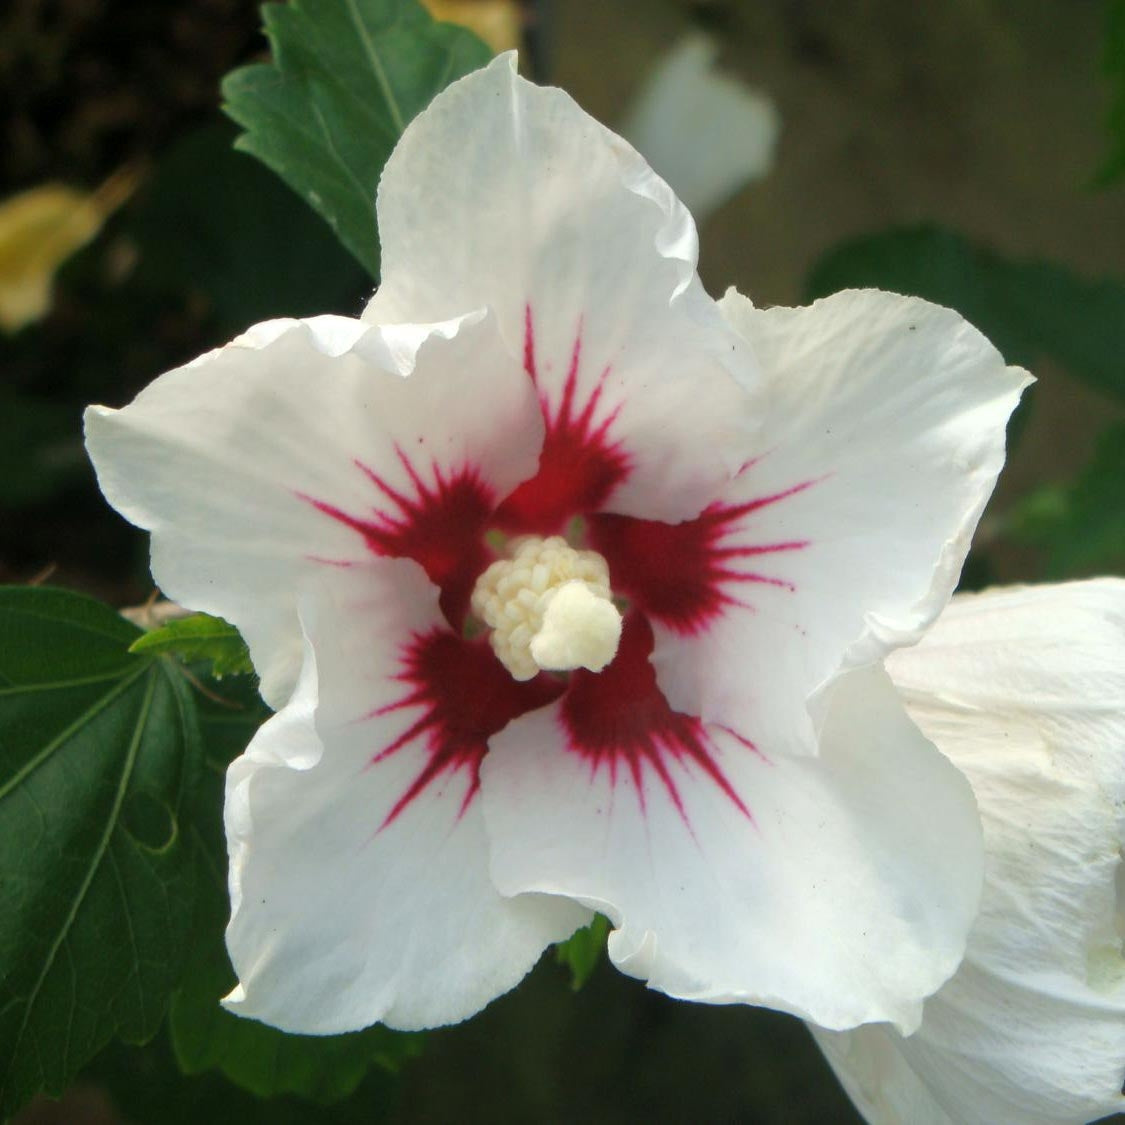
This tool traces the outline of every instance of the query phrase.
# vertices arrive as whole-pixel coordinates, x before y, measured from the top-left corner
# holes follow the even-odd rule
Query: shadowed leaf
[[[138,631],[108,607],[77,594],[45,588],[0,587],[0,1114],[6,1116],[38,1091],[59,1094],[81,1067],[114,1036],[142,1043],[158,1030],[185,957],[193,890],[193,866],[180,828],[184,808],[199,767],[199,730],[186,684],[170,665],[127,652]]]

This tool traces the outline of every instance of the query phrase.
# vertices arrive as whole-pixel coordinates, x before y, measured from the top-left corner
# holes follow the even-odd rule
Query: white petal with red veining
[[[553,706],[518,719],[495,737],[482,768],[482,793],[495,882],[503,893],[544,892],[569,896],[607,914],[616,926],[608,948],[616,965],[674,997],[715,1003],[742,1001],[769,1005],[840,1028],[882,1019],[910,1029],[920,1016],[921,1002],[956,969],[978,900],[980,881],[979,823],[968,785],[906,718],[886,678],[875,668],[842,678],[831,696],[820,758],[796,757],[746,745],[727,732],[670,712],[657,693],[638,703],[655,685],[630,621],[616,661],[598,676],[575,672],[570,692]]]
[[[895,654],[887,665],[912,714],[944,753],[970,778],[985,822],[985,891],[963,965],[951,981],[926,1003],[921,1028],[907,1040],[880,1026],[817,1037],[846,1088],[869,1120],[877,1125],[1076,1125],[1125,1109],[1125,964],[1120,879],[1125,813],[1125,581],[1108,579],[1051,587],[998,590],[956,599],[918,647]]]
[[[536,508],[537,521],[520,529],[552,534],[569,516],[606,507],[644,517],[677,520],[697,513],[744,458],[750,418],[729,372],[753,380],[750,350],[727,325],[696,277],[697,238],[691,216],[630,145],[587,116],[562,90],[537,88],[519,78],[511,54],[445,89],[405,133],[385,168],[377,196],[384,280],[363,317],[376,322],[445,320],[484,303],[496,313],[509,348],[526,359],[549,416],[545,469],[551,480],[519,513]],[[571,503],[566,514],[554,494],[566,482]],[[556,454],[551,439],[552,421],[564,433]]]
[[[246,636],[266,700],[277,707],[288,697],[299,667],[301,649],[295,602],[296,585],[309,573],[398,549],[424,563],[435,578],[471,554],[483,563],[482,525],[499,499],[534,471],[542,440],[542,417],[519,363],[501,345],[492,319],[478,314],[445,325],[382,330],[340,317],[267,322],[237,340],[159,378],[121,411],[92,406],[86,414],[87,443],[104,494],[127,519],[152,532],[152,574],[166,595],[187,607],[225,617]]]
[[[228,939],[240,982],[229,1004],[286,1029],[328,1034],[376,1021],[413,1028],[463,1019],[519,980],[541,950],[602,908],[615,920],[609,952],[620,967],[676,997],[766,1003],[842,1029],[872,1019],[913,1027],[923,998],[948,978],[962,954],[980,883],[979,822],[965,781],[909,723],[879,670],[859,667],[917,636],[944,603],[1003,454],[1003,426],[1023,378],[949,311],[885,294],[846,294],[804,310],[756,311],[729,297],[723,312],[700,287],[692,219],[640,157],[557,91],[530,87],[505,57],[442,92],[402,136],[378,190],[384,281],[360,322],[337,317],[270,322],[156,382],[123,411],[90,410],[87,439],[107,498],[153,536],[153,573],[173,600],[230,619],[247,637],[267,700],[284,708],[230,770],[227,810],[233,913]],[[582,535],[608,561],[609,577],[554,615],[559,634],[522,638],[519,596],[544,597],[536,570],[501,607],[530,653],[516,681],[464,614],[503,534]]]
[[[806,712],[807,699],[842,669],[860,666],[916,639],[948,602],[974,529],[1004,459],[1004,425],[1029,377],[1021,369],[1007,368],[996,349],[956,313],[920,300],[876,291],[846,291],[802,309],[757,309],[732,290],[721,304],[730,320],[754,347],[766,375],[767,392],[757,400],[765,443],[700,520],[673,530],[678,543],[694,534],[702,561],[694,574],[677,575],[678,561],[689,556],[681,545],[663,554],[662,590],[676,590],[672,610],[650,609],[658,638],[654,657],[659,679],[674,707],[729,726],[762,745],[812,750],[814,728]],[[595,541],[644,608],[651,604],[632,558]]]
[[[410,560],[374,560],[350,569],[330,582],[320,581],[301,611],[308,637],[301,683],[287,706],[264,726],[228,773],[227,826],[230,847],[232,916],[226,939],[240,983],[226,1003],[235,1010],[293,1032],[324,1034],[358,1029],[378,1020],[398,1029],[429,1027],[464,1019],[519,981],[550,942],[564,938],[589,919],[589,912],[566,899],[533,895],[503,898],[489,880],[487,846],[479,802],[472,799],[475,783],[473,746],[443,747],[432,739],[433,722],[417,738],[403,738],[427,713],[407,699],[441,689],[439,682],[418,678],[407,654],[436,637],[458,645],[437,606],[437,590]],[[448,680],[462,673],[459,660],[433,669]]]

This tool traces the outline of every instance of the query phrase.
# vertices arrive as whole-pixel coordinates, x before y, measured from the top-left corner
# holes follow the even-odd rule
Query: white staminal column
[[[490,641],[498,658],[518,681],[532,679],[540,670],[569,671],[582,667],[598,673],[616,656],[623,620],[612,600],[607,562],[598,552],[574,549],[560,536],[546,538],[528,537],[515,541],[512,557],[494,562],[478,579],[471,599],[472,611],[491,629]]]

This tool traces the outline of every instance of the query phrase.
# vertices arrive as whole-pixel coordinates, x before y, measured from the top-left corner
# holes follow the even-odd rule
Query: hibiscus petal
[[[805,701],[840,670],[876,661],[892,648],[915,640],[946,603],[955,585],[971,536],[1004,459],[1004,425],[1029,377],[1020,369],[1006,368],[1000,354],[956,313],[923,301],[875,291],[846,291],[804,308],[758,310],[732,290],[721,303],[725,314],[754,347],[768,379],[759,401],[767,445],[699,519],[671,529],[608,526],[595,535],[595,545],[606,555],[616,589],[624,584],[657,626],[656,664],[661,683],[674,707],[728,725],[762,745],[815,746]]]
[[[1121,850],[1125,833],[1125,583],[1117,579],[1009,590],[957,598],[919,646],[893,655],[887,665],[915,720],[968,777],[977,795],[985,831],[985,891],[963,965],[951,981],[926,1003],[921,1028],[905,1041],[888,1028],[867,1028],[841,1035],[818,1033],[817,1038],[844,1085],[870,1121],[886,1125],[1038,1125],[1086,1122],[1125,1109],[1125,964],[1120,890]]]
[[[166,596],[188,607],[224,617],[244,632],[268,702],[279,707],[291,691],[302,658],[294,591],[304,576],[321,569],[344,567],[375,554],[414,557],[443,588],[447,612],[456,617],[487,560],[482,540],[484,525],[499,499],[534,471],[542,437],[540,411],[519,367],[502,347],[491,319],[475,315],[445,325],[378,330],[341,317],[266,322],[229,344],[159,378],[121,411],[92,406],[86,416],[87,444],[106,498],[130,521],[152,531],[152,572]]]
[[[489,880],[487,845],[479,802],[473,800],[477,751],[470,741],[454,746],[409,734],[430,713],[412,704],[409,697],[457,679],[466,673],[461,661],[430,669],[439,682],[419,681],[407,655],[426,637],[453,636],[438,609],[436,591],[417,565],[407,560],[376,560],[351,569],[342,580],[322,582],[301,609],[308,636],[300,685],[288,705],[263,728],[227,775],[227,825],[231,859],[232,917],[226,938],[240,983],[226,1003],[238,1012],[296,1032],[321,1034],[348,1031],[379,1021],[404,1030],[435,1026],[464,1019],[519,982],[548,943],[562,939],[589,920],[590,913],[566,899],[536,895],[502,898]]]
[[[618,658],[586,688],[579,672],[561,703],[518,719],[495,737],[482,769],[482,792],[495,882],[503,893],[543,892],[568,896],[607,914],[616,926],[608,948],[616,965],[674,997],[715,1003],[746,1001],[804,1015],[836,1028],[883,1019],[911,1029],[920,1017],[921,1002],[956,969],[977,904],[980,882],[979,824],[967,784],[910,723],[879,668],[853,672],[835,685],[818,758],[763,754],[722,730],[669,711],[658,693],[642,706],[644,650],[633,651],[628,623]],[[567,712],[577,691],[583,703],[579,716]]]
[[[728,327],[696,277],[697,239],[691,216],[633,148],[586,115],[560,90],[539,88],[519,79],[510,53],[449,87],[412,123],[387,163],[377,195],[384,281],[363,316],[378,323],[444,319],[485,304],[496,313],[508,346],[522,358],[542,400],[548,429],[540,475],[506,508],[506,522],[517,530],[551,534],[575,514],[607,507],[633,515],[672,520],[696,514],[744,459],[748,421],[744,398],[727,371],[736,364],[750,372],[749,350]]]

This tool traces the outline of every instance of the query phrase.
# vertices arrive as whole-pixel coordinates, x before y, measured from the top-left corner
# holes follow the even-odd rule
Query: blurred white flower
[[[715,69],[718,50],[712,39],[701,33],[689,33],[657,61],[621,125],[621,133],[644,155],[656,172],[666,180],[699,223],[747,184],[765,176],[771,168],[780,126],[780,117],[773,101],[735,77]]]

